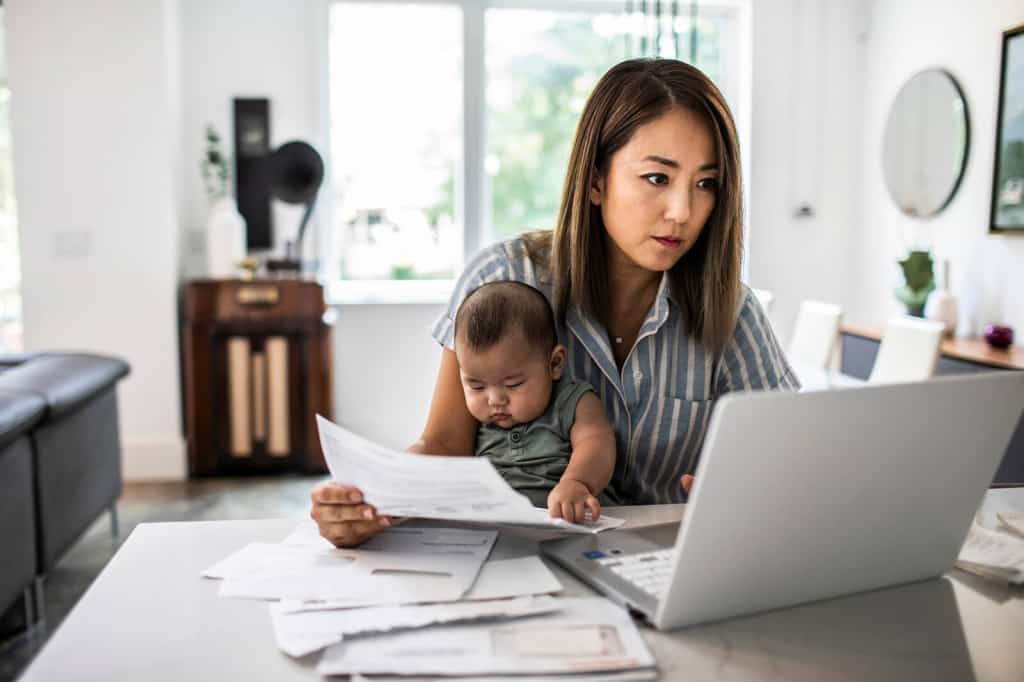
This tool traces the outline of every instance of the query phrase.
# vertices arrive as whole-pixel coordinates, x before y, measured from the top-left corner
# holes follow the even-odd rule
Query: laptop
[[[997,469],[1024,408],[1024,372],[1005,371],[937,379],[924,382],[806,393],[756,392],[730,394],[719,399],[713,413],[691,495],[681,523],[635,531],[624,530],[542,542],[541,552],[610,598],[646,617],[658,630],[681,627],[939,576],[952,567],[975,513]]]

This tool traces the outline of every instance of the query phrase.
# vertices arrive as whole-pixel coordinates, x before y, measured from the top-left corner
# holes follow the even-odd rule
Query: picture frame
[[[997,127],[989,232],[996,233],[1024,235],[1024,24],[1003,32],[1000,84],[996,123]]]

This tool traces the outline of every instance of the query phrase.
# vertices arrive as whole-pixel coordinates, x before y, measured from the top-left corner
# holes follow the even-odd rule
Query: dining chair
[[[941,340],[944,329],[943,323],[908,317],[897,317],[889,321],[882,337],[879,350],[868,381],[873,384],[918,381],[930,378],[933,374],[939,354]]]
[[[787,358],[794,362],[817,368],[825,368],[829,365],[838,335],[843,310],[838,305],[810,300],[806,300],[801,303],[793,333],[787,349]]]

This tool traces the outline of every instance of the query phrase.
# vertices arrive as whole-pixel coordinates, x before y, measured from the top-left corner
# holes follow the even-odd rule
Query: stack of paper
[[[252,543],[206,569],[203,576],[222,580],[221,596],[276,600],[268,607],[275,640],[282,652],[298,658],[324,650],[319,669],[323,674],[468,675],[517,675],[515,679],[532,682],[550,674],[580,682],[621,682],[656,678],[654,662],[627,612],[604,599],[557,599],[549,596],[563,587],[538,556],[501,560],[487,559],[498,534],[494,531],[423,527],[410,523],[389,528],[354,550],[337,549],[318,535],[311,523],[305,521],[281,543]]]
[[[403,526],[390,529],[367,542],[359,550],[344,550],[318,546],[253,543],[204,572],[205,576],[225,579],[219,592],[222,596],[269,600],[290,599],[294,600],[325,599],[349,600],[364,605],[413,603],[419,601],[453,601],[461,598],[472,586],[496,539],[497,532],[446,528],[416,528]]]
[[[998,512],[996,516],[1000,524],[1000,528],[1024,539],[1024,512]]]
[[[358,487],[367,501],[382,515],[551,528],[578,533],[594,533],[622,526],[624,520],[602,515],[596,524],[571,524],[562,519],[551,519],[546,510],[533,507],[528,498],[509,487],[486,457],[457,457],[418,455],[389,449],[365,439],[318,415],[317,420],[322,448],[333,479],[338,482]]]
[[[956,563],[957,567],[987,578],[1016,585],[1024,585],[1024,514],[1003,512],[996,515],[1001,525],[994,531],[973,522]]]
[[[322,674],[473,675],[494,674],[541,675],[631,670],[654,670],[655,662],[627,611],[604,598],[557,599],[561,609],[553,614],[525,618],[514,622],[439,626],[428,629],[347,639],[328,648],[321,659],[317,670]]]

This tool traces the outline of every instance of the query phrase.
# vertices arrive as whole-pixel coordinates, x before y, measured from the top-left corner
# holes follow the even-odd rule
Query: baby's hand
[[[571,523],[583,523],[585,519],[585,510],[589,509],[591,513],[591,521],[596,522],[600,516],[600,504],[597,499],[582,482],[572,479],[562,478],[549,494],[548,499],[548,510],[551,518],[562,518]]]

